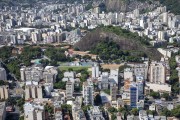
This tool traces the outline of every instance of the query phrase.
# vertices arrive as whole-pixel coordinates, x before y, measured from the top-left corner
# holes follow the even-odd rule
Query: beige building
[[[25,100],[28,100],[30,98],[43,98],[42,87],[41,85],[29,85],[25,87]]]
[[[149,75],[149,81],[152,83],[159,83],[157,84],[161,83],[165,83],[166,79],[166,68],[164,64],[160,62],[153,62],[150,64]]]
[[[3,99],[8,99],[9,97],[9,87],[7,86],[0,86],[0,98]]]

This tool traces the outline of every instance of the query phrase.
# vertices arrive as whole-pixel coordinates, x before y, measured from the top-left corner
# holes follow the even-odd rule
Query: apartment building
[[[30,98],[43,98],[42,86],[40,85],[29,85],[25,86],[25,100],[28,100]]]
[[[93,105],[94,103],[94,95],[93,97],[94,93],[94,89],[92,81],[88,80],[87,81],[83,83],[83,92],[84,104],[87,105]]]
[[[9,97],[9,87],[4,85],[5,86],[0,86],[0,98],[3,99],[8,99]]]
[[[149,75],[149,81],[152,83],[159,83],[157,84],[161,83],[165,83],[166,79],[166,69],[165,65],[161,62],[153,62],[150,64]]]

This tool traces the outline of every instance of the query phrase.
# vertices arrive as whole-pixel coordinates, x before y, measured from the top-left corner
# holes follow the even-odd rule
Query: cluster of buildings
[[[25,84],[25,100],[27,100],[31,98],[43,98],[43,96],[51,96],[51,94],[50,94],[53,89],[53,86],[56,81],[56,77],[58,73],[57,69],[55,67],[51,66],[41,67],[43,66],[39,64],[35,64],[35,65],[28,67],[24,67],[26,66],[21,67],[20,72],[22,82]],[[41,87],[44,86],[43,88]]]
[[[83,34],[82,34],[80,29],[76,29],[78,25],[77,17],[79,15],[85,12],[85,8],[86,4],[59,4],[55,3],[52,1],[53,2],[39,3],[35,5],[37,6],[31,7],[23,7],[23,5],[18,5],[10,7],[11,6],[5,6],[0,8],[1,9],[0,16],[0,45],[7,45],[22,44],[26,43],[31,44],[44,44],[66,42],[73,44],[78,41],[79,41]]]
[[[43,44],[54,43],[67,42],[71,44],[74,44],[80,40],[86,33],[79,28],[88,29],[93,29],[100,25],[108,26],[109,25],[114,25],[119,26],[132,32],[137,32],[141,36],[146,36],[151,39],[150,43],[154,46],[160,46],[165,45],[168,43],[180,42],[179,33],[180,20],[179,16],[172,14],[167,11],[166,7],[158,7],[152,11],[147,13],[141,14],[139,9],[136,9],[130,12],[125,13],[119,12],[109,12],[107,13],[103,12],[96,2],[93,4],[93,8],[89,10],[85,9],[87,5],[86,3],[82,4],[59,4],[51,2],[45,2],[47,3],[38,4],[34,7],[24,7],[20,5],[14,6],[13,7],[5,6],[1,8],[0,19],[0,43],[1,45],[22,44],[26,43],[31,44]]]
[[[81,103],[84,105],[89,105],[93,106],[88,110],[88,117],[91,119],[105,119],[102,112],[99,108],[99,106],[95,106],[94,100],[96,95],[99,94],[101,98],[103,106],[109,105],[114,107],[118,109],[122,107],[127,106],[131,109],[136,108],[142,111],[145,107],[145,97],[150,97],[154,102],[151,104],[148,103],[149,110],[161,112],[160,111],[164,108],[171,110],[180,104],[179,100],[167,101],[163,99],[159,100],[154,99],[149,96],[151,91],[157,92],[161,94],[166,93],[171,94],[171,86],[167,83],[169,79],[170,73],[169,62],[164,58],[162,58],[161,61],[153,61],[149,62],[147,61],[143,63],[129,63],[125,64],[126,68],[124,70],[121,74],[118,69],[112,69],[108,72],[104,72],[100,71],[99,65],[95,63],[90,70],[92,70],[91,77],[87,81],[83,82],[82,89],[82,93],[81,97],[76,97],[75,94],[74,87],[76,83],[76,79],[73,78],[76,76],[75,72],[67,72],[64,74],[65,76],[74,79],[69,79],[66,83],[66,97],[67,103],[72,105],[74,114],[78,114],[84,116],[81,112],[82,112]],[[145,119],[146,116],[149,119],[154,119],[159,118],[166,119],[166,116],[157,116],[147,115],[147,113],[142,115],[141,111],[138,116],[128,116],[128,119],[139,117],[137,118],[141,119]],[[177,55],[176,59],[179,60],[179,58]],[[80,99],[77,103],[77,98]],[[117,116],[121,118],[124,116]],[[109,90],[109,93],[105,92]]]
[[[171,73],[170,74],[169,58],[171,58],[173,53],[179,53],[179,47],[169,46],[166,48],[158,48],[158,50],[164,57],[159,61],[146,61],[143,63],[125,63],[123,72],[120,72],[119,69],[111,69],[107,72],[100,71],[100,67],[96,62],[92,67],[90,77],[85,82],[81,82],[80,78],[81,74],[74,71],[67,71],[63,73],[64,77],[61,82],[65,82],[65,90],[58,89],[54,89],[54,86],[58,73],[57,69],[53,66],[46,66],[45,68],[38,64],[28,67],[23,66],[20,70],[21,83],[24,88],[23,92],[25,100],[24,108],[24,120],[45,120],[48,116],[49,118],[46,107],[53,107],[54,118],[57,120],[70,119],[70,114],[64,114],[64,109],[62,109],[62,105],[66,104],[71,105],[72,116],[74,120],[86,120],[87,118],[91,120],[105,120],[109,111],[107,110],[109,106],[118,109],[127,105],[129,109],[137,108],[139,111],[139,116],[127,116],[128,120],[137,118],[141,120],[151,119],[149,120],[159,119],[166,120],[166,116],[155,116],[147,115],[147,111],[143,110],[147,105],[149,110],[158,112],[165,108],[171,110],[180,104],[179,99],[175,99],[172,101],[167,101],[163,99],[157,100],[151,97],[150,96],[151,91],[158,92],[160,95],[167,92],[170,96],[172,92],[172,87],[168,83]],[[80,40],[86,33],[80,29],[93,29],[100,25],[106,26],[111,25],[119,26],[141,36],[147,36],[150,40],[151,44],[156,47],[167,45],[169,43],[180,43],[180,17],[167,11],[166,7],[158,7],[150,12],[140,14],[139,8],[126,13],[118,12],[112,12],[106,13],[101,11],[100,7],[96,6],[89,10],[84,9],[87,5],[86,3],[80,4],[55,4],[52,2],[46,2],[44,3],[38,2],[35,7],[24,7],[20,5],[10,7],[8,6],[0,7],[0,45],[12,45],[28,43],[29,44],[43,44],[67,42],[70,44],[74,44]],[[9,98],[9,87],[4,85],[5,86],[0,86],[0,99],[4,100]],[[4,120],[6,115],[5,102],[0,102],[0,118]],[[99,106],[96,106],[94,100],[97,95],[100,95],[104,110],[102,111]],[[7,80],[6,70],[0,66],[0,80]],[[175,59],[177,64],[178,75],[180,79],[180,56],[176,55]],[[145,103],[145,97],[150,98],[152,103]],[[124,117],[122,114],[117,114],[118,120]],[[74,92],[77,86],[81,88],[79,92]],[[90,106],[85,113],[83,107],[85,106]],[[80,54],[80,52],[75,52],[71,54]],[[71,55],[69,50],[66,55]]]

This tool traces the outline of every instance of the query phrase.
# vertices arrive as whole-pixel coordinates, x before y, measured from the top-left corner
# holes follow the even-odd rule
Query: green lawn
[[[69,68],[73,69],[73,71],[82,70],[83,69],[87,69],[91,67],[89,66],[61,66],[58,68],[62,71],[68,71]]]

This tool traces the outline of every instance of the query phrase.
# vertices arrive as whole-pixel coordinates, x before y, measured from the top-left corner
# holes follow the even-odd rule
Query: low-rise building
[[[169,92],[170,94],[171,90],[171,85],[167,84],[163,84],[149,83],[147,81],[146,86],[148,86],[149,89],[154,91],[157,92]]]
[[[89,119],[92,120],[105,120],[105,119],[102,114],[102,113],[99,108],[98,106],[94,106],[89,109],[91,110],[88,110]]]

